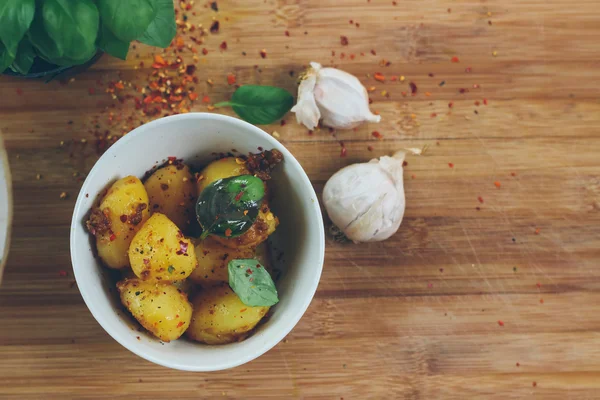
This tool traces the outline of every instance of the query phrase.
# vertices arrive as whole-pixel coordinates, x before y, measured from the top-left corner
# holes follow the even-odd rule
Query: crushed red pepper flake
[[[262,51],[261,49],[259,53],[261,57],[262,59],[263,57],[263,59],[267,57],[267,54],[266,49],[262,49]]]
[[[226,237],[230,237],[232,234],[232,230],[228,228],[227,230],[226,228],[225,235]]]
[[[232,74],[234,73],[229,73],[227,76],[227,81],[229,85],[232,85],[236,83],[236,75]]]
[[[540,228],[536,228],[534,232],[534,234],[539,235],[540,231]]]
[[[367,146],[368,151],[373,151],[373,147],[369,145],[368,148]]]
[[[532,382],[532,386],[535,387],[537,387],[537,382],[533,381],[535,382]]]
[[[202,100],[203,103],[210,103],[210,99],[209,96],[204,96]]]
[[[448,163],[449,168],[454,168],[454,164],[452,163]]]
[[[191,101],[195,101],[198,97],[198,94],[196,92],[192,92],[188,94],[188,96]]]
[[[376,72],[373,77],[374,77],[374,79],[380,82],[385,82],[386,79],[384,75],[379,72]]]
[[[66,277],[68,275],[67,272],[68,271],[62,270],[59,271],[59,276],[64,277]]]
[[[495,181],[494,184],[497,188],[500,188],[501,187],[501,183],[499,181]]]
[[[202,49],[202,54],[205,55],[207,55],[208,54],[208,50],[205,48]]]
[[[289,38],[290,34],[289,31],[285,30],[287,31],[284,32],[285,36],[288,36]]]
[[[340,142],[341,147],[340,156],[341,158],[346,157],[347,153],[347,150],[343,142]]]
[[[449,102],[448,104],[448,108],[452,108],[454,104],[453,102]]]
[[[465,67],[465,71],[466,73],[470,73],[472,72],[472,68],[471,67],[467,67],[466,69]]]
[[[340,36],[341,45],[343,46],[347,46],[349,44],[349,40],[348,40],[347,36]]]
[[[220,46],[220,49],[225,50],[227,50],[228,46],[227,48],[227,43],[228,42],[224,41],[220,44],[219,48]]]
[[[410,82],[409,84],[411,91],[411,93],[413,96],[417,94],[417,90],[418,90],[417,86],[414,82]]]
[[[377,131],[373,131],[372,134],[372,136],[378,139],[378,140],[382,140],[383,139],[383,135],[381,134]]]
[[[483,100],[483,104],[487,106],[488,105],[488,101],[485,97]]]
[[[482,196],[478,196],[478,198],[477,198],[480,203],[484,203],[484,198],[483,200]]]
[[[115,240],[116,239],[116,235],[114,233],[110,235],[109,239],[111,242]]]
[[[219,32],[220,24],[218,20],[214,20],[216,21],[213,21],[209,29],[211,33],[217,33]]]
[[[451,59],[452,64],[453,63],[457,63],[459,62],[459,58],[457,56],[453,56]]]
[[[504,326],[504,322],[500,320],[498,320],[498,325],[502,327]]]
[[[376,51],[372,49],[371,51],[370,51],[372,55],[376,55]]]

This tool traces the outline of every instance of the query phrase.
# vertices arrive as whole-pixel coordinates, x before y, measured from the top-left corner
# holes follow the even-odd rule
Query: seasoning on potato
[[[95,236],[98,255],[106,266],[117,269],[124,268],[129,266],[128,248],[136,233],[149,217],[148,202],[148,196],[142,183],[137,177],[128,176],[115,182],[108,190],[101,200],[99,206],[92,209],[86,225],[90,233]]]
[[[116,284],[122,302],[140,324],[155,336],[165,342],[177,339],[184,333],[190,324],[192,313],[192,307],[186,296],[173,285],[167,282],[149,281],[144,281],[137,279],[127,279]]]

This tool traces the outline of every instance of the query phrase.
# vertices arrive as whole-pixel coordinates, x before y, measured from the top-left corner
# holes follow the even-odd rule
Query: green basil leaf
[[[90,0],[45,0],[42,9],[44,27],[50,37],[61,51],[64,59],[76,61],[77,63],[89,60],[97,51],[95,43],[98,32],[99,22],[99,14],[95,4]]]
[[[4,45],[0,42],[0,73],[4,72],[13,62],[14,58],[7,50]]]
[[[13,59],[16,55],[18,48],[20,42],[29,28],[34,17],[35,11],[35,0],[2,0],[0,3],[0,39]]]
[[[229,261],[228,266],[229,284],[232,289],[238,296],[243,303],[248,306],[271,306],[279,302],[277,290],[273,281],[267,270],[256,259],[236,259]]]
[[[123,41],[116,37],[105,25],[106,24],[101,24],[101,27],[97,45],[101,49],[105,52],[115,57],[125,60],[127,56],[130,45],[130,42]]]
[[[39,56],[49,62],[54,64],[53,59],[58,59],[63,57],[63,50],[59,48],[52,38],[50,38],[45,28],[41,10],[37,11],[34,17],[34,20],[27,34],[29,40],[37,51]]]
[[[269,124],[281,118],[293,107],[294,100],[293,96],[287,91],[277,87],[253,85],[244,85],[237,89],[230,101],[214,104],[215,107],[231,106],[238,116],[248,122],[255,124]]]
[[[172,0],[152,0],[152,1],[157,12],[156,16],[150,24],[143,35],[137,39],[141,42],[148,45],[164,48],[168,47],[175,36],[176,32],[174,5]]]
[[[256,219],[265,194],[265,185],[261,179],[251,175],[242,175],[218,180],[208,185],[201,193],[196,204],[196,216],[203,229],[202,238],[212,234],[224,237],[236,237],[247,231],[252,225]]]
[[[23,38],[19,44],[18,51],[16,57],[11,66],[13,70],[25,76],[29,71],[33,63],[36,56],[35,52],[30,42],[27,38]]]
[[[102,21],[115,36],[123,41],[129,42],[142,36],[156,16],[157,11],[153,6],[153,0],[96,0],[99,8]]]

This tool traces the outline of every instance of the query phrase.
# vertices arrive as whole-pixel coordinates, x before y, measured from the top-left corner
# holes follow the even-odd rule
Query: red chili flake
[[[286,125],[286,121],[285,120],[281,120],[280,123],[281,126],[285,126]]]
[[[68,276],[67,275],[67,272],[64,270],[60,270],[59,272],[59,276],[64,277]]]
[[[165,191],[169,189],[169,188],[168,184],[162,183],[160,186],[163,191]]]
[[[250,268],[246,270],[247,275],[248,274],[252,274],[253,272]]]
[[[454,164],[452,163],[448,163],[449,168],[454,168]]]
[[[453,56],[451,59],[452,64],[453,63],[457,63],[459,62],[459,58],[457,56]]]
[[[214,20],[216,21],[213,21],[210,27],[210,32],[213,33],[218,33],[220,25],[218,20]]]
[[[186,74],[191,75],[193,75],[196,70],[196,66],[192,64],[191,64],[187,66],[185,70]]]
[[[396,1],[392,1],[392,5],[395,6],[397,5],[397,2]]]
[[[428,288],[432,288],[433,286],[433,284],[432,283],[428,283]]]
[[[372,134],[372,136],[378,139],[378,140],[382,140],[383,139],[383,135],[382,135],[377,131],[373,131]]]
[[[150,260],[148,259],[143,259],[143,263],[146,265],[148,265],[150,262]]]
[[[382,74],[378,72],[377,71],[374,75],[374,79],[381,82],[385,82],[385,76]]]
[[[433,73],[429,73],[428,76],[430,77],[434,77],[434,74]]]
[[[497,181],[495,181],[494,184],[497,188],[500,188],[501,187],[501,183]]]
[[[470,73],[472,72],[472,68],[471,67],[467,67],[466,69],[465,67],[465,71],[466,73]]]
[[[234,74],[230,73],[227,76],[227,81],[229,85],[232,85],[236,83],[236,76]]]
[[[240,192],[236,195],[234,199],[236,200],[234,201],[239,201],[245,192],[243,191]]]
[[[290,34],[289,31],[285,30],[287,31],[284,32],[285,36],[288,36],[289,38]]]
[[[244,312],[248,309],[246,308],[242,308],[244,309],[240,309],[240,312]]]
[[[434,118],[438,115],[435,113],[431,113],[430,117],[433,118]]]
[[[515,172],[511,172],[511,176],[515,177],[517,174]]]
[[[439,270],[441,274],[442,273],[444,272],[444,268],[440,268]]]
[[[353,24],[355,22],[353,20],[349,20],[349,24]]]
[[[226,237],[230,237],[232,234],[232,230],[228,228],[227,230],[226,228],[225,235]]]
[[[504,326],[504,322],[500,320],[498,320],[498,325],[502,327]]]
[[[413,96],[416,95],[417,91],[417,86],[414,82],[410,82],[409,84],[411,91],[411,93]]]
[[[371,146],[369,146],[367,147],[368,151],[373,151],[373,147]]]
[[[477,197],[479,198],[477,198],[480,203],[484,203],[484,199],[480,196]]]
[[[177,324],[177,328],[179,328],[185,324],[183,323],[185,322],[181,321]]]
[[[89,95],[94,95],[95,93],[95,88],[91,87],[87,89],[89,90],[88,91]]]
[[[188,94],[188,96],[191,101],[195,101],[198,97],[198,94],[196,92],[192,92]]]
[[[393,76],[389,79],[392,81],[397,81],[398,77],[397,76]]]
[[[114,233],[110,235],[109,239],[111,242],[115,240],[116,239],[116,235]]]
[[[488,104],[488,100],[484,98],[483,100],[483,104],[487,106]]]
[[[540,299],[540,304],[544,304],[544,300],[542,299]]]
[[[449,102],[448,105],[449,108],[452,108],[453,106],[453,102]]]
[[[477,211],[480,211],[481,209],[478,205],[476,208]]]
[[[127,215],[121,215],[120,217],[120,221],[124,223],[127,222]]]
[[[346,46],[350,43],[349,42],[347,36],[340,36],[341,44],[341,45]]]
[[[346,146],[345,148],[343,144],[342,145],[341,151],[340,153],[340,157],[346,157],[347,153]]]
[[[537,235],[539,235],[540,231],[540,228],[538,228],[533,232]]]
[[[210,103],[210,99],[209,96],[204,96],[202,100],[203,103]]]
[[[16,91],[17,95],[23,95],[23,90],[21,88],[17,88]]]
[[[520,367],[520,363],[518,361],[516,364],[517,367]]]
[[[469,91],[468,89],[464,88],[460,88],[459,91],[459,93],[464,94],[464,93],[468,93]]]
[[[187,243],[183,241],[179,241],[180,249],[177,253],[178,254],[187,254],[188,247],[188,243]]]
[[[473,84],[473,86],[471,86],[475,89],[477,89],[481,86],[478,84]]]
[[[350,54],[350,56],[349,56],[351,60],[354,60],[355,58],[355,54]]]
[[[208,54],[208,50],[205,48],[202,49],[202,54],[205,55],[207,55]]]
[[[260,55],[263,59],[267,57],[267,53],[265,49],[262,49],[259,53]]]
[[[307,132],[309,133],[307,134],[312,136],[313,135],[313,131],[311,130],[310,130]]]
[[[218,6],[216,1],[214,1],[210,3],[210,7],[213,11],[217,12],[219,11]]]
[[[537,386],[537,382],[533,381],[535,382],[532,382],[532,386],[535,387]]]
[[[542,284],[538,282],[539,283],[536,283],[537,288],[541,288]]]
[[[358,29],[360,27],[360,23],[356,22],[355,25]]]
[[[223,41],[220,45],[219,47],[223,50],[227,50],[227,42],[225,41]]]
[[[406,167],[408,164],[408,162],[407,161],[403,161],[402,166],[402,167]]]
[[[475,106],[479,106],[480,104],[480,102],[478,101],[476,101],[474,102]]]

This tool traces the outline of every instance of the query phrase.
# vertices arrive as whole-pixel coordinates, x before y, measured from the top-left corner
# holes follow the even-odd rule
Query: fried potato
[[[224,344],[243,340],[266,314],[270,307],[257,307],[245,306],[227,284],[202,291],[192,299],[193,309],[192,320],[186,334],[190,339],[209,344]]]
[[[141,325],[155,336],[165,342],[177,339],[183,334],[190,324],[192,313],[192,307],[185,294],[178,290],[175,286],[168,282],[144,281],[137,279],[127,279],[116,283],[122,302]]]
[[[202,170],[200,174],[201,178],[197,183],[197,194],[199,195],[207,185],[219,179],[248,174],[250,174],[249,170],[247,169],[243,160],[235,157],[230,157],[217,160],[212,162]]]
[[[136,276],[143,280],[166,280],[171,281],[184,279],[190,275],[197,265],[194,247],[191,241],[185,237],[179,228],[163,214],[154,213],[146,222],[133,238],[129,248],[129,257],[132,269]]]
[[[239,236],[231,238],[220,237],[215,235],[210,236],[225,246],[233,249],[242,248],[255,247],[266,240],[270,234],[274,232],[279,222],[278,218],[271,212],[268,206],[265,202],[259,211],[256,221],[254,223],[246,232]]]
[[[117,269],[125,268],[130,265],[128,254],[128,248],[136,233],[149,217],[148,196],[142,183],[137,177],[127,176],[114,183],[101,200],[99,207],[92,209],[89,219],[86,224],[88,229],[96,238],[96,247],[99,256],[106,266]]]
[[[187,232],[190,226],[195,220],[195,212],[194,208],[197,197],[197,189],[188,166],[183,164],[175,164],[166,166],[155,171],[146,181],[144,185],[148,194],[149,200],[150,211],[164,214],[182,230]]]
[[[211,235],[196,245],[195,250],[196,257],[198,261],[198,267],[194,270],[190,276],[190,280],[206,288],[228,282],[228,262],[234,259],[241,259],[252,258],[255,252],[249,248],[239,248],[235,249],[229,248],[218,242]]]

